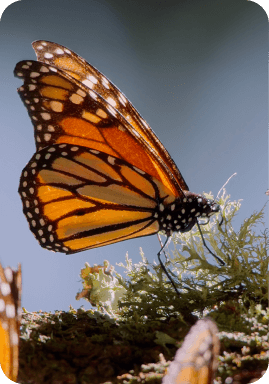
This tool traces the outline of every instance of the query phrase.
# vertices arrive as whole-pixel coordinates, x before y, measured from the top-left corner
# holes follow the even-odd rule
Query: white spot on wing
[[[49,141],[51,138],[51,134],[47,133],[45,134],[44,135],[44,139],[45,141]]]
[[[84,101],[83,97],[77,94],[72,94],[69,99],[70,99],[71,102],[75,104],[80,104]]]
[[[51,119],[51,115],[49,113],[45,112],[43,113],[41,113],[41,117],[45,120],[50,120]]]
[[[46,52],[44,55],[45,58],[48,59],[54,58],[52,57],[54,56],[50,53]]]
[[[114,108],[109,104],[107,107],[108,110],[115,118],[117,114]]]
[[[44,72],[49,72],[49,69],[47,67],[43,66],[40,68],[40,72],[46,73]]]
[[[117,105],[117,102],[110,96],[106,99],[108,103],[114,107],[118,106]]]
[[[102,84],[103,84],[105,88],[109,89],[109,82],[104,76],[102,79]]]
[[[86,79],[81,82],[89,88],[92,89],[94,86],[93,82],[87,79]]]
[[[84,97],[86,96],[86,92],[80,89],[78,89],[76,93],[81,96]]]
[[[56,48],[55,51],[55,53],[60,55],[64,54],[64,51],[60,48]]]
[[[124,106],[127,104],[127,99],[121,94],[120,93],[118,97],[120,101]]]
[[[115,158],[110,156],[108,156],[107,159],[110,164],[113,165],[115,164]]]
[[[98,83],[98,80],[92,75],[88,75],[87,78],[88,79],[93,83],[96,84]]]
[[[94,99],[96,100],[97,98],[97,96],[94,92],[90,91],[89,92],[90,96]]]

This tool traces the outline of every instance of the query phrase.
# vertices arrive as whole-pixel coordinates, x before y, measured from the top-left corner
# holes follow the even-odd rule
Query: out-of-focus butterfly
[[[3,268],[0,262],[0,364],[3,371],[8,378],[16,382],[18,371],[19,340],[19,334],[21,311],[21,268],[20,263],[17,271],[15,271],[9,267]]]
[[[205,318],[200,320],[191,328],[184,341],[181,347],[177,352],[174,360],[170,365],[167,375],[163,379],[162,384],[212,384],[214,379],[218,364],[217,359],[220,347],[219,340],[217,335],[218,329],[215,323],[209,318]]]
[[[125,240],[132,238],[154,234],[161,230],[169,237],[174,231],[187,232],[196,224],[199,217],[206,218],[219,211],[219,207],[215,202],[195,193],[190,192],[180,172],[167,151],[147,124],[128,100],[105,76],[79,56],[63,46],[47,41],[37,41],[32,44],[39,61],[28,60],[19,62],[15,69],[15,75],[24,80],[24,84],[18,90],[33,123],[37,151],[22,172],[19,190],[23,204],[23,210],[32,231],[43,248],[68,254]]]

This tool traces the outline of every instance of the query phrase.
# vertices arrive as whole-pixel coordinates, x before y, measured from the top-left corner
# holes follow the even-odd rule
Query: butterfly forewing
[[[181,347],[177,352],[174,360],[170,365],[168,373],[163,379],[162,384],[178,384],[182,383],[187,384],[212,384],[218,364],[217,360],[220,348],[218,336],[217,337],[218,329],[215,323],[209,318],[205,318],[199,321],[191,328],[184,341]]]
[[[19,339],[20,317],[21,295],[21,268],[19,264],[17,272],[9,267],[4,269],[0,262],[0,341],[0,362],[2,370],[9,379],[16,381],[18,372]]]
[[[122,92],[105,76],[81,57],[72,51],[63,46],[52,42],[39,40],[32,43],[38,60],[54,66],[62,70],[81,82],[89,88],[89,90],[93,90],[106,100],[106,101],[120,113],[143,139],[146,142],[157,151],[158,155],[168,167],[176,179],[180,187],[184,190],[189,190],[180,172],[168,152],[146,122]]]
[[[53,143],[67,143],[85,146],[113,155],[126,161],[158,179],[177,196],[183,196],[182,190],[156,150],[148,144],[116,109],[97,93],[93,90],[89,90],[86,86],[62,71],[45,63],[30,61],[22,61],[17,64],[15,70],[16,76],[24,79],[24,85],[18,89],[19,94],[27,108],[35,128],[35,136],[37,148],[39,150]]]

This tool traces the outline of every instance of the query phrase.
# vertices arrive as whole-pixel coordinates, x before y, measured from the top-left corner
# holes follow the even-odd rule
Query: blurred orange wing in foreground
[[[209,318],[205,318],[200,320],[191,328],[184,341],[181,347],[177,352],[174,360],[170,365],[168,373],[163,379],[162,384],[212,384],[218,364],[217,359],[219,352],[219,340],[217,335],[218,329],[215,323]]]
[[[8,378],[16,382],[18,373],[19,338],[20,319],[21,307],[21,268],[20,263],[17,271],[15,271],[9,267],[3,268],[0,263],[0,364],[3,371]]]

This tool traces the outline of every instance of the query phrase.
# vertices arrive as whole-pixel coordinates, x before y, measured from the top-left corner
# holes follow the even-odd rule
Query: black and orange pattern
[[[220,347],[219,339],[217,335],[218,331],[216,324],[209,318],[205,318],[198,321],[190,330],[185,338],[181,347],[177,352],[174,360],[170,365],[168,373],[163,379],[162,384],[212,384],[214,380],[215,375],[218,365],[218,358]]]
[[[37,151],[22,172],[19,190],[23,204],[23,209],[32,231],[42,246],[51,250],[70,253],[101,246],[136,237],[154,234],[163,229],[168,237],[175,231],[188,231],[195,225],[198,217],[207,217],[219,210],[218,205],[213,201],[190,192],[180,172],[164,147],[147,124],[127,99],[106,77],[80,57],[65,47],[46,41],[35,41],[33,45],[39,61],[23,61],[16,64],[15,75],[25,81],[18,91],[33,122]]]
[[[20,264],[17,271],[16,271],[7,266],[4,270],[0,262],[0,364],[3,371],[8,378],[16,382],[18,371],[19,340],[19,334],[21,314],[21,268]]]

